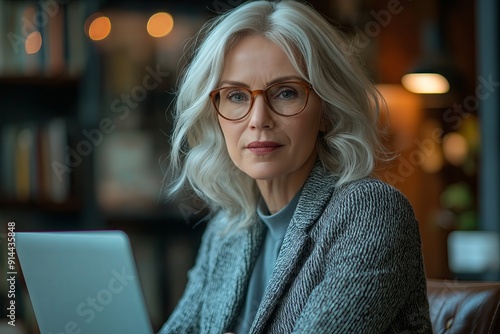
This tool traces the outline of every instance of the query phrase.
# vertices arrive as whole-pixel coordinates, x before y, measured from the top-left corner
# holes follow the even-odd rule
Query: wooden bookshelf
[[[64,29],[56,30],[40,26],[41,37],[58,41],[59,46],[49,43],[42,44],[41,52],[31,55],[16,53],[5,39],[0,42],[0,228],[7,221],[16,220],[17,231],[97,230],[113,229],[124,230],[130,237],[138,257],[140,275],[148,282],[145,293],[150,303],[152,319],[156,330],[162,324],[183,288],[185,272],[191,265],[205,225],[196,223],[208,212],[201,210],[185,210],[186,206],[171,203],[159,204],[161,175],[158,159],[168,151],[168,140],[165,135],[170,130],[165,111],[171,102],[174,83],[175,68],[162,68],[160,73],[170,73],[161,77],[150,77],[149,81],[159,79],[157,89],[148,89],[143,99],[141,87],[145,76],[151,76],[161,62],[156,57],[155,50],[151,47],[142,64],[126,58],[126,52],[110,52],[100,49],[105,43],[92,43],[83,30],[86,17],[99,10],[99,1],[75,0],[59,7]],[[102,141],[91,146],[91,152],[66,175],[63,183],[55,177],[52,162],[67,164],[68,153],[89,139],[88,134],[100,128],[100,123],[109,119],[113,129],[106,133]],[[0,36],[12,32],[22,36],[22,16],[30,5],[39,11],[39,0],[0,0]],[[124,114],[113,109],[113,102],[125,95],[138,97],[133,102],[121,100],[118,108],[128,108],[127,118],[121,119]],[[20,312],[19,321],[36,325],[32,314]],[[51,59],[52,51],[62,48],[65,52]],[[0,284],[0,307],[5,295]],[[27,333],[35,334],[37,329],[30,325]],[[121,18],[128,25],[128,15]]]
[[[86,16],[87,1],[72,1],[66,4],[53,1],[50,16],[42,2],[31,0],[18,1],[12,0],[0,0],[0,95],[0,239],[5,235],[5,224],[10,221],[16,221],[16,232],[27,231],[61,230],[80,229],[84,226],[83,221],[90,218],[83,218],[87,207],[91,206],[84,196],[91,184],[84,184],[84,175],[89,171],[89,164],[82,164],[80,169],[62,176],[55,173],[52,165],[55,161],[64,163],[66,147],[72,145],[78,138],[81,116],[79,112],[82,101],[81,93],[85,90],[84,83],[88,58],[88,43],[82,27]],[[26,289],[20,274],[16,299],[20,301],[17,311],[16,327],[20,333],[34,334],[38,332]],[[42,40],[41,47],[36,53],[26,52],[27,34],[39,31]],[[4,247],[5,243],[1,242],[0,263],[2,282],[6,271],[3,262],[6,258]],[[5,304],[5,286],[0,283],[0,307]],[[5,308],[1,307],[0,318],[5,319]],[[40,20],[35,24],[31,24],[35,13]],[[1,334],[8,329],[1,328]]]

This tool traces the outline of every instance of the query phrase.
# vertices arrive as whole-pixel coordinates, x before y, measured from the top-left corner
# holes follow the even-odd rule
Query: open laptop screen
[[[146,309],[134,260],[128,238],[123,232],[115,231],[100,232],[24,232],[16,233],[16,249],[40,330],[42,334],[83,334],[87,333],[98,334],[128,333],[133,334],[149,334],[153,332]]]

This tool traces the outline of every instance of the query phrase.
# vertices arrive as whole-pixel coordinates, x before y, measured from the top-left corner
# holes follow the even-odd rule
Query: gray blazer
[[[275,267],[249,333],[432,333],[429,314],[418,224],[410,204],[400,192],[383,182],[368,178],[351,182],[340,187],[334,187],[335,179],[317,163],[305,184],[295,212],[285,236]],[[159,333],[228,333],[234,328],[246,295],[247,284],[265,232],[263,224],[256,224],[250,228],[224,235],[220,231],[224,229],[222,213],[218,213],[209,223],[205,232],[195,265],[188,273],[188,283],[183,297]]]

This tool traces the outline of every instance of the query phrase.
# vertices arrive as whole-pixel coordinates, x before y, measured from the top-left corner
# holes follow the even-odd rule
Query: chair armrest
[[[430,309],[430,315],[434,333],[496,334],[500,333],[500,282],[467,282],[457,281],[427,280],[427,287]]]

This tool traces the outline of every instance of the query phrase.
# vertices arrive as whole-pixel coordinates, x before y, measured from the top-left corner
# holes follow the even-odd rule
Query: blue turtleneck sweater
[[[285,234],[298,202],[301,193],[301,189],[288,204],[277,213],[270,215],[265,203],[261,198],[257,211],[258,216],[267,228],[266,235],[249,281],[245,303],[239,317],[235,333],[240,334],[248,333],[260,303],[266,287],[273,271]]]

